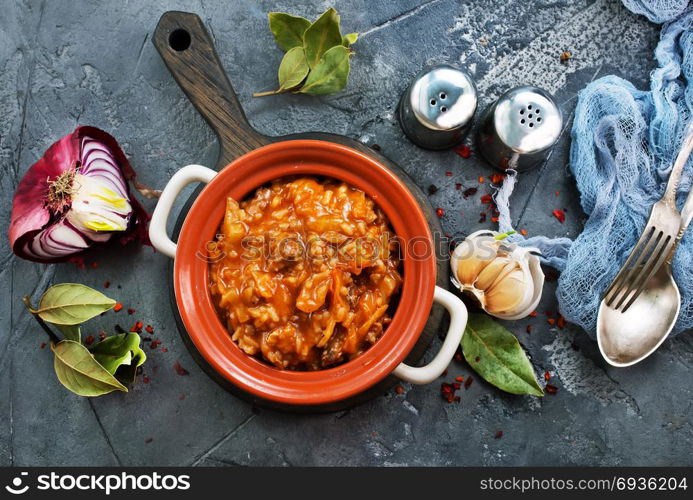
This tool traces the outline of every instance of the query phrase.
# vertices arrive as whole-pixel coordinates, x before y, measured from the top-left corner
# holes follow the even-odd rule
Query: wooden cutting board
[[[248,122],[215,50],[213,43],[201,19],[195,14],[173,11],[163,13],[151,39],[172,75],[192,103],[215,132],[219,141],[219,155],[215,168],[218,172],[240,156],[257,148],[274,142],[301,139],[314,139],[338,143],[352,148],[371,156],[396,174],[409,189],[419,204],[430,225],[432,234],[442,235],[443,231],[438,218],[424,193],[401,168],[381,154],[363,143],[347,137],[329,133],[313,132],[274,137],[264,135],[255,130]],[[333,404],[307,407],[280,404],[255,397],[243,391],[219,375],[198,352],[188,335],[181,319],[176,303],[171,270],[169,275],[172,306],[180,334],[189,351],[200,367],[213,379],[227,390],[253,404],[287,411],[318,412],[343,410],[385,393],[400,380],[390,375],[368,390],[350,398]],[[417,343],[405,360],[408,364],[417,365],[436,334],[441,331],[445,319],[442,306],[434,305],[427,323]],[[437,285],[447,290],[449,282],[449,264],[447,259],[439,258],[437,265]],[[172,238],[176,239],[190,206],[201,190],[201,186],[190,197],[179,215]]]

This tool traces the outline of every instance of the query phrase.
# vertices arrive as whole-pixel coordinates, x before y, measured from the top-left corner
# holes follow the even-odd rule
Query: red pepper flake
[[[560,314],[557,321],[556,325],[561,329],[565,328],[566,322],[565,318],[561,315]]]
[[[153,327],[151,325],[147,325],[145,328],[146,331],[150,334],[152,334],[154,331]]]
[[[395,388],[395,390],[396,394],[400,394],[400,395],[404,393],[405,391],[404,387],[400,386],[402,385],[397,385]]]
[[[461,183],[460,183],[456,183],[455,185],[455,189],[459,191],[460,189],[461,191],[462,185]]]
[[[140,321],[138,321],[131,327],[130,332],[142,333],[143,323]]]
[[[92,269],[93,267],[94,269],[99,267],[99,266],[98,262],[92,262],[91,265]]]
[[[559,222],[564,223],[565,219],[565,213],[563,210],[559,209],[554,209],[552,212],[553,215]]]
[[[135,313],[136,311],[136,309],[132,308],[128,308],[127,311],[128,314],[131,315]]]
[[[150,381],[149,377],[145,376],[143,378],[143,383],[145,383],[145,384],[150,382]]]
[[[477,362],[479,362],[481,358],[478,356],[476,357],[475,358],[475,362],[479,363]]]
[[[432,195],[436,193],[439,189],[437,186],[433,185],[429,185],[428,187],[428,191],[429,195]]]
[[[153,340],[150,345],[150,346],[152,349],[156,349],[162,342],[159,340]]]
[[[454,355],[454,356],[455,361],[461,362],[463,358],[462,354],[458,352]]]
[[[98,335],[100,340],[104,340],[106,337],[106,333],[102,331]]]
[[[460,376],[456,376],[458,377],[455,377],[455,381],[460,382],[464,382],[464,377]]]
[[[504,180],[505,176],[505,174],[495,173],[491,175],[491,182],[495,184],[499,184]]]
[[[537,317],[537,313],[536,311],[532,311],[529,315],[529,317]]]
[[[478,179],[478,182],[481,183],[479,184],[484,183],[485,179],[483,176],[480,176]]]
[[[175,362],[174,367],[175,370],[178,375],[183,376],[189,375],[189,373],[186,369],[181,366],[179,362]]]
[[[165,353],[168,352],[168,349],[164,347],[164,348],[161,349],[161,352]]]
[[[547,382],[551,379],[551,375],[549,371],[545,371],[544,376],[545,381],[547,381]]]
[[[527,325],[526,330],[527,333],[530,334],[533,328],[533,325]]]
[[[492,222],[497,223],[499,221],[499,217],[492,217],[491,220]]]
[[[95,340],[94,336],[90,335],[85,338],[85,344],[87,345],[91,345],[94,341]]]
[[[480,217],[478,222],[481,223],[487,222],[486,221],[486,213],[482,213],[484,212],[480,213]]]
[[[123,306],[121,303],[117,302],[113,308],[115,312],[120,312],[118,311],[122,310]]]
[[[557,321],[553,318],[547,318],[547,322],[548,324],[553,326],[556,322]]]
[[[471,375],[467,377],[464,383],[464,386],[465,390],[469,389],[469,388],[472,384],[473,380],[474,380],[472,376]]]
[[[149,437],[151,438],[147,438],[143,441],[148,444],[152,442],[153,440],[153,438]]]
[[[109,288],[111,284],[110,281],[105,281],[103,285],[104,288]]]
[[[459,384],[456,384],[443,382],[441,385],[441,394],[442,398],[446,400],[449,403],[456,402],[460,402],[461,400],[460,396],[456,396],[456,392],[459,388]]]
[[[466,199],[471,196],[475,195],[478,191],[478,188],[474,187],[470,187],[463,192],[463,196],[465,200]]]
[[[498,430],[495,434],[494,437],[495,439],[499,439],[503,437],[504,434],[502,430]]]
[[[74,263],[79,269],[83,269],[85,268],[85,264],[84,257],[80,256],[73,256],[69,258],[68,257],[68,262]]]
[[[439,217],[443,217],[445,215],[445,211],[441,208],[437,208],[436,211],[437,216]]]
[[[482,196],[481,195],[480,202],[484,204],[489,204],[493,202],[493,199],[491,194],[486,194]]]
[[[472,152],[470,147],[466,145],[462,145],[454,150],[460,156],[465,159],[467,159],[470,157]]]
[[[526,229],[521,229],[520,232],[523,236],[526,236],[528,233]]]
[[[446,171],[445,174],[445,176],[450,177],[453,175],[453,172],[449,171]]]
[[[46,343],[41,343],[40,346],[41,349],[44,349],[46,345]]]
[[[567,51],[565,51],[561,53],[559,57],[560,62],[564,63],[568,61],[572,58],[572,56],[571,52]]]
[[[561,191],[555,191],[555,196],[559,196],[560,192]]]
[[[548,393],[551,394],[555,394],[557,393],[559,389],[555,386],[551,384],[546,384],[545,388]]]

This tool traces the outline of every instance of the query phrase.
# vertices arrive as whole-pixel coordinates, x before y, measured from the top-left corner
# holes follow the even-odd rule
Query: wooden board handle
[[[156,27],[152,41],[178,84],[192,103],[216,133],[220,143],[220,150],[217,171],[239,156],[270,142],[267,138],[252,128],[248,122],[215,50],[214,45],[202,21],[196,14],[174,11],[169,11],[162,15]]]

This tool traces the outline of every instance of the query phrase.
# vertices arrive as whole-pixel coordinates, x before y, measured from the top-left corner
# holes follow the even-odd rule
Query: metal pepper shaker
[[[451,148],[461,142],[470,125],[477,106],[477,92],[473,80],[467,72],[449,65],[440,65],[427,68],[418,73],[401,97],[398,108],[398,119],[403,130],[409,139],[420,147],[437,150]]]
[[[547,92],[539,88],[530,86],[515,87],[504,94],[483,113],[477,135],[477,150],[494,167],[503,170],[512,168],[518,171],[528,170],[540,164],[548,157],[562,130],[562,115],[552,96]]]

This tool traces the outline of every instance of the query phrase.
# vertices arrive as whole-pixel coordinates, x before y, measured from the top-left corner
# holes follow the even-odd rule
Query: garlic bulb
[[[535,309],[541,297],[544,280],[544,276],[539,259],[534,253],[539,253],[538,249],[529,247],[521,247],[515,244],[504,242],[499,232],[483,230],[472,234],[456,247],[451,257],[452,281],[459,289],[475,298],[486,312],[501,319],[512,320],[524,318]]]

